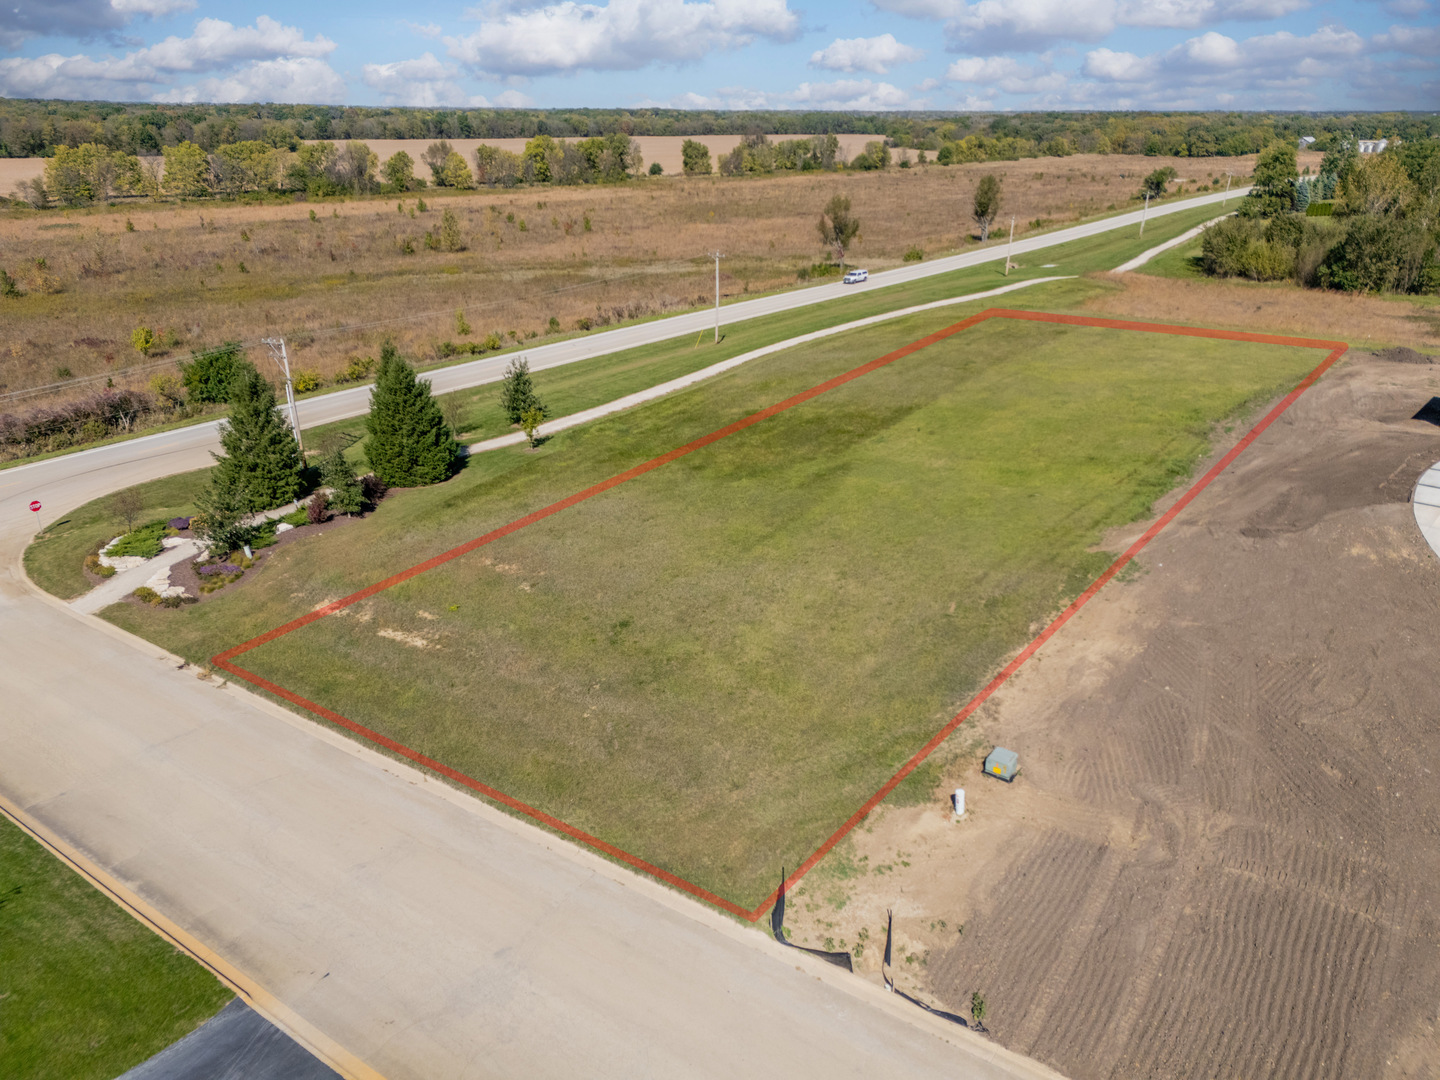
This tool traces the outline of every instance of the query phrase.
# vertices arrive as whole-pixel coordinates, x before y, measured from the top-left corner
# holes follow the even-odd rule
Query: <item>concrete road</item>
[[[156,648],[38,593],[24,578],[18,559],[36,524],[25,503],[40,496],[43,520],[117,488],[208,464],[214,426],[178,430],[0,473],[0,806],[132,911],[209,964],[258,1010],[349,1077],[738,1076],[1042,1077],[1055,1075],[965,1030],[930,1017],[867,982],[770,943],[761,935],[234,687],[204,681]],[[694,331],[710,315],[687,315],[533,350],[536,368]],[[747,318],[841,295],[841,286],[824,286],[726,307],[724,319]],[[871,288],[1004,256],[992,249],[874,276]],[[363,389],[306,402],[306,423],[335,419],[364,409]],[[435,372],[436,388],[451,389],[496,377],[500,359]],[[1016,244],[1019,253],[1132,223],[1127,215]],[[1161,207],[1155,216],[1219,197]]]

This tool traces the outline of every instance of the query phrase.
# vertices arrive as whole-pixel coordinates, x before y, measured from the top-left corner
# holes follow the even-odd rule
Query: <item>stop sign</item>
[[[29,509],[33,512],[39,512],[42,508],[41,503],[37,500],[32,500],[29,505]]]

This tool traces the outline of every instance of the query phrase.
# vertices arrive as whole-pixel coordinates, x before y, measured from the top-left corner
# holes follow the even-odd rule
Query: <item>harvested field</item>
[[[1015,214],[1017,236],[1127,205],[1146,171],[1175,163],[1189,191],[1253,166],[1251,158],[1197,160],[1081,155],[1014,162],[869,173],[648,180],[613,186],[421,193],[430,209],[419,213],[416,199],[371,198],[313,203],[130,203],[81,211],[4,211],[0,262],[31,294],[5,301],[6,319],[0,330],[0,402],[4,395],[60,383],[51,396],[64,397],[71,377],[110,376],[119,385],[143,386],[158,363],[219,342],[284,335],[296,366],[330,378],[354,355],[375,355],[383,338],[392,335],[410,356],[435,359],[442,341],[478,342],[493,332],[503,344],[705,305],[713,298],[713,269],[705,251],[723,249],[721,291],[727,297],[793,286],[798,272],[830,257],[819,246],[814,221],[834,192],[848,194],[864,227],[851,259],[877,268],[899,264],[912,247],[931,258],[972,244],[969,201],[982,173],[997,173],[1005,179],[1004,215]],[[445,209],[458,215],[465,251],[426,249]],[[146,359],[129,344],[136,326],[149,326],[163,339]],[[473,333],[466,335],[455,316],[461,310]]]
[[[888,906],[897,909],[899,986],[959,1012],[977,989],[989,999],[988,1026],[999,1041],[1075,1077],[1433,1077],[1440,1057],[1436,1004],[1440,997],[1440,917],[1430,900],[1440,879],[1440,752],[1434,627],[1440,617],[1440,562],[1418,534],[1407,499],[1419,474],[1440,457],[1440,429],[1414,417],[1438,390],[1433,368],[1353,353],[1306,395],[1146,550],[1137,577],[1106,588],[979,716],[922,807],[887,807],[797,903],[796,939],[875,937]],[[1019,751],[1023,773],[1013,786],[987,780],[977,772],[978,755],[997,743]],[[941,793],[965,786],[971,814],[953,825]],[[1138,535],[1139,525],[1106,539],[1117,550]]]

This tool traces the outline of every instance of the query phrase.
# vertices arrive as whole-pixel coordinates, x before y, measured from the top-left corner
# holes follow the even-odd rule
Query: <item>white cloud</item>
[[[144,15],[152,17],[161,17],[179,12],[194,10],[197,6],[196,0],[110,0],[111,8],[125,15]]]
[[[60,98],[80,99],[91,98],[131,98],[143,95],[156,76],[152,70],[133,67],[123,61],[95,60],[83,55],[64,56],[59,54],[49,54],[34,58],[0,58],[0,97]]]
[[[131,52],[122,57],[48,54],[38,58],[13,58],[0,61],[0,96],[134,99],[154,95],[157,101],[270,101],[336,103],[347,97],[343,79],[323,60],[336,46],[320,35],[308,40],[302,31],[261,15],[253,26],[237,27],[220,19],[201,19],[190,37],[171,36],[153,46]],[[166,89],[176,75],[228,72],[198,83]]]
[[[977,85],[1015,95],[1036,95],[1053,93],[1063,89],[1067,80],[1064,74],[1052,70],[1048,56],[1041,58],[1041,64],[1026,64],[1009,57],[993,56],[989,57],[963,57],[953,62],[947,69],[946,76],[949,81]]]
[[[1378,35],[1375,39],[1376,46],[1382,49],[1409,53],[1432,59],[1440,55],[1440,26],[1432,26],[1418,27],[1391,26],[1387,33]]]
[[[892,35],[887,33],[873,38],[837,39],[824,49],[814,52],[809,61],[812,66],[850,73],[862,71],[885,75],[893,65],[920,61],[925,53],[921,50],[901,43]]]
[[[402,23],[412,32],[419,36],[434,39],[441,38],[444,29],[436,23],[418,24],[407,20]]]
[[[700,59],[712,51],[748,45],[759,37],[789,41],[798,31],[798,17],[786,7],[786,0],[611,0],[605,6],[564,1],[539,7],[497,8],[475,13],[482,23],[474,34],[444,39],[451,57],[483,72],[504,75],[533,75],[581,70],[634,70],[653,62],[676,64]]]
[[[247,60],[266,60],[278,58],[320,58],[335,50],[335,43],[319,35],[309,41],[298,27],[288,27],[265,15],[258,17],[254,26],[239,28],[224,20],[205,18],[198,22],[192,35],[186,38],[171,36],[156,44],[131,55],[137,62],[149,64],[158,70],[172,72],[188,72],[212,70]]]
[[[1087,53],[1081,70],[1086,77],[1112,82],[1135,83],[1145,81],[1154,77],[1158,66],[1158,57],[1142,58],[1129,52],[1111,50],[1107,48],[1100,48]]]
[[[347,95],[346,83],[325,61],[310,57],[288,57],[254,62],[227,76],[207,79],[158,94],[154,100],[168,102],[268,102],[336,104],[343,103]]]
[[[362,81],[372,89],[380,92],[383,102],[388,105],[421,106],[427,107],[472,104],[471,100],[455,80],[459,74],[458,67],[443,62],[427,51],[418,58],[383,64],[364,64],[362,70]]]
[[[693,92],[683,93],[669,102],[670,107],[686,109],[776,110],[787,109],[879,111],[921,108],[927,103],[922,99],[914,99],[905,91],[887,82],[877,82],[866,78],[826,82],[804,82],[791,91],[773,92],[737,87],[721,88],[713,95],[704,95]]]
[[[1111,32],[1115,25],[1115,0],[979,0],[965,8],[947,25],[946,35],[954,43],[993,52],[1024,48],[1033,49],[1059,41],[1099,41]]]
[[[1310,7],[1310,0],[1123,0],[1117,13],[1117,21],[1124,25],[1141,27],[1194,28],[1229,20],[1237,21],[1274,19]]]

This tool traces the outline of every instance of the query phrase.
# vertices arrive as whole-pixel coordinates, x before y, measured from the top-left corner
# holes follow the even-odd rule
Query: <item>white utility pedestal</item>
[[[958,788],[954,790],[953,799],[953,806],[955,818],[959,818],[965,816],[965,792],[963,788]]]

